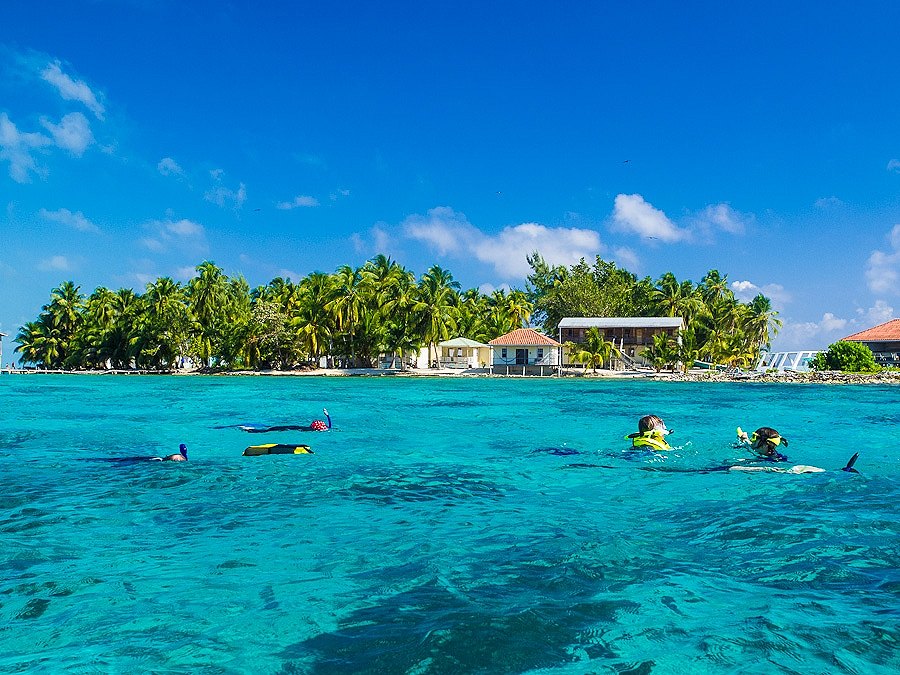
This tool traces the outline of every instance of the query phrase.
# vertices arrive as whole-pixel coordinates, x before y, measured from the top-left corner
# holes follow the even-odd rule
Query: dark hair
[[[776,444],[769,439],[777,437],[781,438],[781,442],[786,448],[789,444],[788,439],[781,436],[777,430],[769,427],[760,427],[754,432],[757,438],[757,444],[761,441],[765,442],[766,449],[769,454],[775,451]]]
[[[644,432],[650,431],[657,427],[661,427],[665,428],[665,423],[661,418],[655,415],[648,415],[641,418],[638,423],[639,431]]]

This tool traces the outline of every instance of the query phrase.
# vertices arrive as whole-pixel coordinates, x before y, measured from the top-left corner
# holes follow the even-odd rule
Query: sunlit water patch
[[[254,378],[0,376],[0,672],[559,673],[783,672],[889,673],[900,669],[900,534],[896,450],[900,388],[510,379]],[[718,469],[750,458],[731,444],[736,427],[776,426],[789,440],[789,462],[828,468],[821,475],[739,474]],[[645,413],[660,414],[675,431],[672,450],[657,454],[628,452],[626,436]],[[235,424],[308,424],[325,406],[335,419],[332,432],[247,434]],[[265,442],[311,444],[313,455],[241,457],[244,446]],[[182,442],[189,446],[189,463],[150,462],[149,457],[174,453]],[[860,476],[838,471],[857,450]]]

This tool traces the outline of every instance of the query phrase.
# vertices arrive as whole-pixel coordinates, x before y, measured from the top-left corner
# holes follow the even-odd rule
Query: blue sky
[[[449,268],[464,287],[524,286],[526,254],[537,248],[550,262],[570,264],[597,254],[654,279],[667,270],[697,282],[709,268],[722,271],[742,298],[761,291],[771,297],[785,323],[775,348],[815,348],[900,314],[900,54],[896,42],[900,5],[888,2],[842,3],[572,3],[270,3],[155,0],[62,2],[7,1],[0,15],[0,331],[5,332],[4,359],[9,360],[18,326],[36,317],[53,287],[70,278],[88,292],[100,285],[139,289],[161,275],[185,281],[207,259],[255,284],[363,262],[381,251],[420,274],[434,262]]]

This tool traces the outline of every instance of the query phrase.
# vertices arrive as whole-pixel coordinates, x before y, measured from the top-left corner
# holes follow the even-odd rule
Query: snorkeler
[[[739,427],[736,428],[739,447],[748,446],[760,458],[772,462],[781,462],[788,461],[787,457],[778,451],[778,447],[782,445],[786,448],[789,444],[788,439],[781,436],[775,429],[768,427],[760,427],[750,436]]]
[[[327,421],[315,419],[308,425],[288,425],[260,426],[247,424],[243,425],[238,425],[239,428],[249,433],[262,433],[282,431],[329,431],[332,427],[332,423],[328,410],[323,408],[323,413]]]
[[[667,450],[671,449],[665,438],[668,435],[674,433],[674,431],[666,428],[664,421],[659,417],[655,415],[648,415],[641,418],[638,423],[639,431],[624,437],[632,440],[632,447],[651,450]]]
[[[182,443],[179,447],[179,453],[170,455],[163,457],[155,457],[149,459],[152,461],[188,461],[187,450],[186,445]]]

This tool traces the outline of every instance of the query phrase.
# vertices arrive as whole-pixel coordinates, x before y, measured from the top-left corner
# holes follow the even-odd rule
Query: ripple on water
[[[0,453],[4,458],[0,494],[0,672],[559,672],[824,672],[857,673],[900,672],[897,596],[900,580],[897,465],[892,452],[871,446],[871,429],[896,427],[900,388],[873,389],[516,380],[447,381],[328,378],[49,378],[0,378]],[[736,424],[772,424],[791,438],[791,461],[833,469],[844,465],[848,447],[862,447],[858,477],[833,471],[814,476],[690,473],[744,457],[730,446]],[[307,423],[325,404],[334,415],[338,431],[315,436],[315,456],[241,459],[247,435],[214,426],[248,420]],[[684,445],[665,456],[625,457],[621,440],[641,414],[661,413]],[[193,460],[185,465],[105,460],[162,453],[187,441]],[[837,433],[815,438],[809,431],[827,426]]]

